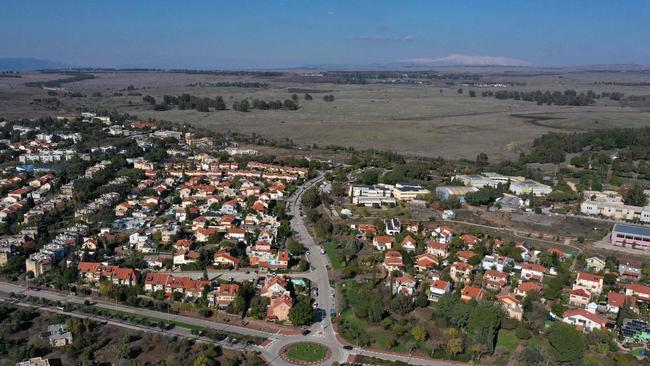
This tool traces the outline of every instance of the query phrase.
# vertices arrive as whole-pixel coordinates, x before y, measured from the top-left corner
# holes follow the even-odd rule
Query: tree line
[[[60,87],[62,84],[76,82],[95,78],[95,76],[91,74],[81,73],[65,73],[68,75],[72,75],[66,78],[62,78],[48,81],[42,81],[26,82],[24,86],[31,87],[35,87],[39,88],[48,87]]]
[[[625,154],[632,159],[642,159],[646,160],[650,159],[650,127],[639,128],[609,129],[578,133],[548,133],[534,140],[532,149],[529,154],[522,155],[520,160],[526,163],[557,163],[565,161],[567,153],[577,153],[588,147],[593,151],[617,149],[626,149]]]
[[[147,95],[142,98],[143,102],[151,105],[155,111],[165,111],[171,109],[175,106],[180,110],[186,110],[193,109],[199,112],[210,112],[211,110],[220,111],[229,109],[222,96],[218,96],[215,98],[199,97],[185,93],[179,96],[164,95],[163,100],[159,103],[152,95]],[[240,112],[247,112],[252,109],[267,110],[286,110],[293,111],[299,109],[298,98],[297,94],[293,94],[291,98],[288,98],[283,101],[279,100],[273,100],[267,101],[260,99],[246,99],[233,101],[231,105],[232,110]],[[306,94],[304,100],[312,100],[311,96]]]
[[[501,90],[499,91],[485,91],[480,94],[484,97],[493,97],[497,99],[504,100],[510,99],[515,100],[521,100],[531,102],[535,102],[539,105],[558,105],[581,106],[585,106],[593,104],[598,97],[593,91],[583,92],[579,93],[574,90],[565,90],[564,92],[547,90],[543,92],[540,90],[526,92],[526,91]]]

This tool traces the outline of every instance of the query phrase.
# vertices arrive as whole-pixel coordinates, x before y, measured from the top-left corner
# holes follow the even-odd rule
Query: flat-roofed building
[[[638,220],[644,222],[650,222],[650,206],[643,207],[637,206],[625,205],[619,202],[609,202],[588,200],[581,203],[581,213],[588,215],[602,216],[618,220],[625,220],[634,221]]]
[[[632,247],[630,248],[641,250],[650,250],[650,227],[618,223],[614,225],[610,238],[610,244],[617,246]]]
[[[436,188],[436,192],[435,190],[436,195],[440,200],[445,201],[456,198],[462,203],[464,203],[464,198],[467,193],[476,192],[478,189],[474,187],[460,186],[440,186]]]
[[[415,199],[419,196],[427,195],[431,193],[429,190],[419,185],[406,183],[398,183],[392,190],[393,195],[397,200],[406,201],[411,201]]]

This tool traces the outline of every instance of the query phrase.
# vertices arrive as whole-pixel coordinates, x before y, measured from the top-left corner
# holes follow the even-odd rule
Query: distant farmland
[[[143,72],[100,72],[92,79],[80,80],[62,84],[58,97],[64,105],[59,114],[76,113],[82,109],[114,109],[144,117],[191,123],[217,131],[235,131],[249,134],[254,133],[273,138],[289,138],[299,145],[337,145],[391,150],[410,155],[473,159],[479,152],[485,152],[494,160],[517,157],[537,136],[550,131],[580,131],[603,128],[647,126],[650,119],[648,104],[636,102],[624,107],[621,102],[603,98],[588,106],[551,106],[516,100],[503,100],[480,96],[482,91],[504,88],[463,86],[462,81],[434,80],[423,84],[373,83],[359,85],[307,82],[308,78],[279,77],[272,75],[219,75],[195,73]],[[579,91],[619,92],[629,95],[650,95],[650,75],[641,73],[574,73],[541,75],[531,72],[524,76],[493,74],[480,75],[483,81],[510,82],[507,90],[529,91],[536,90],[563,91],[570,88]],[[211,99],[221,95],[229,108],[233,102],[248,98],[285,101],[296,92],[300,108],[296,111],[282,110],[253,110],[249,112],[180,110],[156,111],[142,100],[142,95],[150,95],[160,102],[164,95],[180,95],[184,93]],[[62,79],[71,75],[30,73],[16,79],[8,78],[0,79],[0,109],[6,118],[56,114],[31,103],[33,99],[48,97],[46,90],[25,87],[25,83]],[[253,83],[264,83],[265,88],[234,87],[229,83]],[[64,92],[80,92],[85,96],[80,98],[63,97]],[[325,94],[335,95],[335,102],[322,101]],[[314,100],[304,100],[304,92],[309,92]],[[478,97],[469,97],[469,90],[475,91]]]

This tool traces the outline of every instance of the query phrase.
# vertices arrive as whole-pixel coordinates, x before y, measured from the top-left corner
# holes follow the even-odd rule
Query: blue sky
[[[413,59],[434,59],[453,54],[509,57],[536,65],[566,65],[608,63],[650,63],[650,1],[573,1],[569,0],[523,1],[418,1],[414,0],[374,1],[349,0],[345,1],[272,0],[204,1],[130,1],[4,0],[2,4],[0,57],[29,57],[49,59],[79,66],[130,66],[217,68],[267,68],[325,64],[363,65]]]

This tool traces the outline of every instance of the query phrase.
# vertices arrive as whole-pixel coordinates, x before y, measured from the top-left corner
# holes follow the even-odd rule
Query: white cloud
[[[333,11],[328,11],[327,14],[329,16],[334,16],[336,13]]]
[[[400,62],[405,63],[423,65],[456,65],[479,66],[490,66],[494,65],[501,66],[526,66],[531,64],[526,61],[502,56],[480,56],[456,54],[452,54],[448,56],[439,58],[416,58],[401,60]]]

